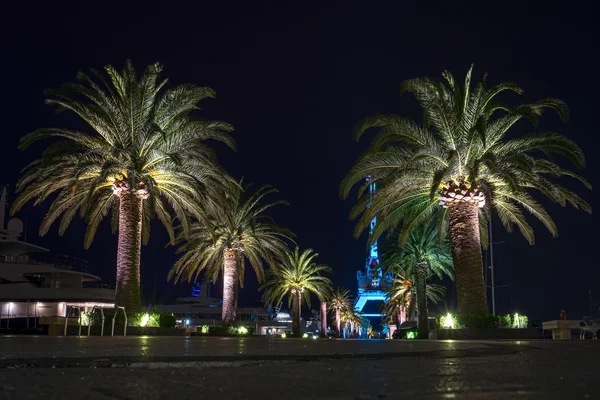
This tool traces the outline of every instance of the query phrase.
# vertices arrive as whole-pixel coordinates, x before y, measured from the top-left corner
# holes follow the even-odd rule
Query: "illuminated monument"
[[[362,315],[366,317],[380,317],[384,315],[380,313],[380,307],[386,300],[385,290],[391,286],[392,278],[391,274],[384,274],[380,267],[377,242],[375,241],[370,247],[364,269],[358,270],[357,274],[358,286],[358,292],[355,304],[355,310],[362,313],[368,303],[367,309]],[[371,200],[376,190],[376,183],[372,181],[369,185]],[[371,235],[376,225],[376,217],[371,221],[369,234]],[[367,177],[367,182],[371,181],[371,177]]]

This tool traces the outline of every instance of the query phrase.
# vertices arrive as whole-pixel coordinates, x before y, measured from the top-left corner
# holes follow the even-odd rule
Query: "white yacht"
[[[23,328],[33,326],[39,317],[65,316],[67,306],[76,306],[89,312],[94,306],[107,307],[114,307],[115,290],[99,284],[101,278],[88,272],[88,265],[85,261],[66,256],[62,256],[49,253],[48,249],[20,240],[23,229],[23,222],[16,218],[9,219],[5,227],[7,189],[2,187],[0,197],[0,328]]]

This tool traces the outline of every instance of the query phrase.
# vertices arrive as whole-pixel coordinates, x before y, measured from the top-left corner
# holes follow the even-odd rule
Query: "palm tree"
[[[585,163],[583,152],[573,141],[557,133],[538,133],[523,137],[507,136],[517,122],[525,117],[535,123],[545,109],[554,109],[564,121],[568,113],[565,103],[556,99],[545,99],[532,103],[509,108],[497,102],[497,95],[506,91],[523,93],[518,86],[507,82],[488,88],[484,79],[475,85],[471,84],[472,66],[462,88],[450,73],[444,71],[445,85],[425,77],[404,81],[403,90],[414,94],[424,111],[423,125],[392,115],[379,115],[365,119],[356,127],[355,136],[357,140],[370,128],[378,128],[379,132],[364,155],[360,158],[342,182],[341,193],[346,198],[354,185],[360,183],[359,199],[350,216],[360,217],[354,234],[359,235],[376,216],[378,221],[370,240],[375,241],[382,233],[401,227],[400,242],[405,243],[411,230],[440,210],[439,224],[449,231],[456,276],[459,313],[487,314],[487,306],[482,270],[481,245],[487,242],[487,222],[493,208],[509,232],[515,224],[530,243],[534,243],[533,231],[523,215],[523,209],[535,215],[555,237],[558,229],[545,209],[532,198],[531,192],[537,191],[564,207],[567,203],[591,213],[590,205],[570,190],[556,183],[556,178],[565,176],[574,178],[590,188],[590,184],[574,172],[560,167],[549,155],[560,154],[581,168]],[[365,181],[368,176],[378,185],[378,191],[371,202]]]
[[[353,308],[352,304],[353,302],[350,291],[344,288],[337,286],[333,291],[331,296],[329,300],[329,305],[330,309],[335,311],[336,329],[337,327],[338,337],[341,337],[341,314],[343,311],[350,310]]]
[[[66,84],[60,89],[47,92],[52,97],[45,102],[72,112],[88,125],[89,132],[60,128],[39,129],[21,138],[20,148],[25,149],[42,138],[59,138],[43,154],[41,158],[28,166],[17,187],[21,193],[11,209],[13,214],[31,199],[38,205],[51,195],[55,196],[40,227],[40,235],[45,234],[53,222],[60,218],[59,234],[63,234],[77,212],[88,223],[83,245],[88,249],[102,219],[112,210],[113,233],[118,230],[116,305],[126,306],[128,312],[140,310],[140,262],[141,244],[149,241],[151,218],[158,217],[174,242],[172,210],[181,224],[187,229],[190,215],[201,217],[201,212],[195,205],[209,202],[209,191],[225,176],[217,169],[213,152],[205,143],[210,139],[220,141],[233,148],[235,144],[228,134],[233,128],[225,122],[203,120],[191,115],[202,99],[215,97],[213,89],[186,84],[166,89],[167,79],[158,79],[163,67],[159,64],[149,65],[139,80],[131,62],[127,61],[123,71],[119,72],[111,66],[104,67],[108,78],[93,70],[92,77],[80,72],[77,76],[79,83]]]
[[[169,279],[193,281],[204,269],[215,281],[222,270],[223,276],[223,295],[222,322],[229,325],[236,320],[237,296],[237,281],[243,288],[245,260],[249,260],[260,283],[264,277],[263,261],[272,266],[276,265],[273,259],[288,250],[285,240],[290,240],[292,233],[275,225],[266,212],[273,206],[286,203],[281,201],[264,202],[265,197],[278,191],[268,186],[262,186],[253,191],[244,190],[237,186],[233,186],[226,192],[221,193],[216,202],[207,213],[204,222],[194,224],[189,235],[181,233],[178,238],[181,245],[178,250],[182,255],[169,273]]]
[[[429,223],[421,225],[412,230],[406,243],[403,247],[398,247],[398,239],[393,236],[383,247],[382,265],[404,276],[396,277],[394,282],[400,287],[395,290],[405,291],[409,282],[411,283],[411,293],[405,293],[407,297],[412,298],[412,288],[416,296],[418,317],[419,337],[428,337],[428,319],[426,293],[427,289],[426,281],[435,274],[440,280],[445,276],[454,279],[451,251],[448,241],[440,242],[435,220],[431,220]],[[407,274],[411,276],[405,280]]]
[[[327,330],[328,332],[327,325],[327,309],[328,309],[326,301],[321,301],[321,305],[320,314],[321,319],[320,336],[323,338],[327,338]]]
[[[414,273],[408,272],[413,268],[407,269],[399,265],[395,265],[387,270],[393,275],[392,284],[386,291],[387,300],[382,309],[382,312],[387,315],[389,322],[393,321],[394,317],[399,321],[399,313],[406,312],[411,320],[414,313],[415,303],[413,299],[417,299]],[[425,296],[430,303],[436,304],[440,302],[445,292],[445,287],[441,285],[426,283]],[[425,280],[426,282],[436,275],[430,271]]]
[[[294,251],[287,251],[281,258],[277,266],[267,272],[269,279],[261,286],[261,290],[265,290],[264,297],[265,302],[272,304],[279,304],[284,297],[288,295],[288,306],[292,306],[293,314],[293,334],[300,334],[300,321],[301,307],[303,300],[310,308],[311,294],[315,294],[323,302],[328,296],[331,285],[330,279],[320,274],[331,271],[328,266],[313,262],[318,255],[311,248],[300,253],[298,246]]]
[[[361,314],[357,313],[355,309],[351,308],[346,308],[348,309],[343,310],[341,314],[341,318],[344,322],[345,327],[350,331],[349,336],[353,338],[355,327],[362,327],[365,322],[365,320]]]

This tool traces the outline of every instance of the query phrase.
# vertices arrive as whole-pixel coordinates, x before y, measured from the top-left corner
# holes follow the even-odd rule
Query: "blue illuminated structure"
[[[390,274],[383,274],[379,264],[378,248],[376,240],[371,245],[364,269],[357,272],[358,288],[358,292],[355,304],[355,311],[362,312],[368,302],[375,302],[379,306],[381,303],[386,301],[386,297],[385,290],[391,286],[392,278]],[[373,181],[369,175],[366,182],[370,182],[369,187],[370,196],[373,197],[376,189],[376,182]],[[384,315],[378,312],[374,313],[371,312],[362,314],[366,317],[380,317]],[[370,223],[370,234],[371,236],[376,225],[376,217]]]

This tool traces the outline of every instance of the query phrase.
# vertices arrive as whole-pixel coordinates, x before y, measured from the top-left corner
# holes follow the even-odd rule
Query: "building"
[[[173,313],[176,317],[179,324],[187,326],[195,327],[208,325],[213,326],[220,326],[222,315],[222,300],[211,296],[212,281],[208,280],[204,280],[201,285],[194,286],[190,296],[179,298],[175,300],[174,304],[162,304],[150,306],[146,308],[149,311],[156,309],[165,312]],[[291,319],[289,314],[261,306],[262,307],[238,307],[236,323],[254,327],[256,334],[263,335],[271,335],[280,334],[286,331],[291,331]]]
[[[370,247],[364,267],[357,271],[358,290],[355,305],[355,310],[370,320],[373,326],[381,326],[381,318],[385,315],[380,312],[382,306],[386,301],[386,290],[392,285],[392,275],[383,273],[379,263],[378,246],[376,240]],[[376,182],[370,182],[369,189],[371,197],[374,195],[376,188]],[[371,221],[369,234],[371,235],[376,225],[376,217]],[[369,176],[366,181],[372,181]]]
[[[22,328],[35,326],[39,317],[65,316],[69,306],[76,306],[86,311],[91,311],[94,306],[110,308],[114,307],[115,290],[100,284],[100,278],[90,273],[88,263],[80,259],[51,253],[46,249],[19,239],[23,232],[23,222],[16,218],[10,218],[5,227],[7,188],[2,186],[0,197],[0,328]]]

